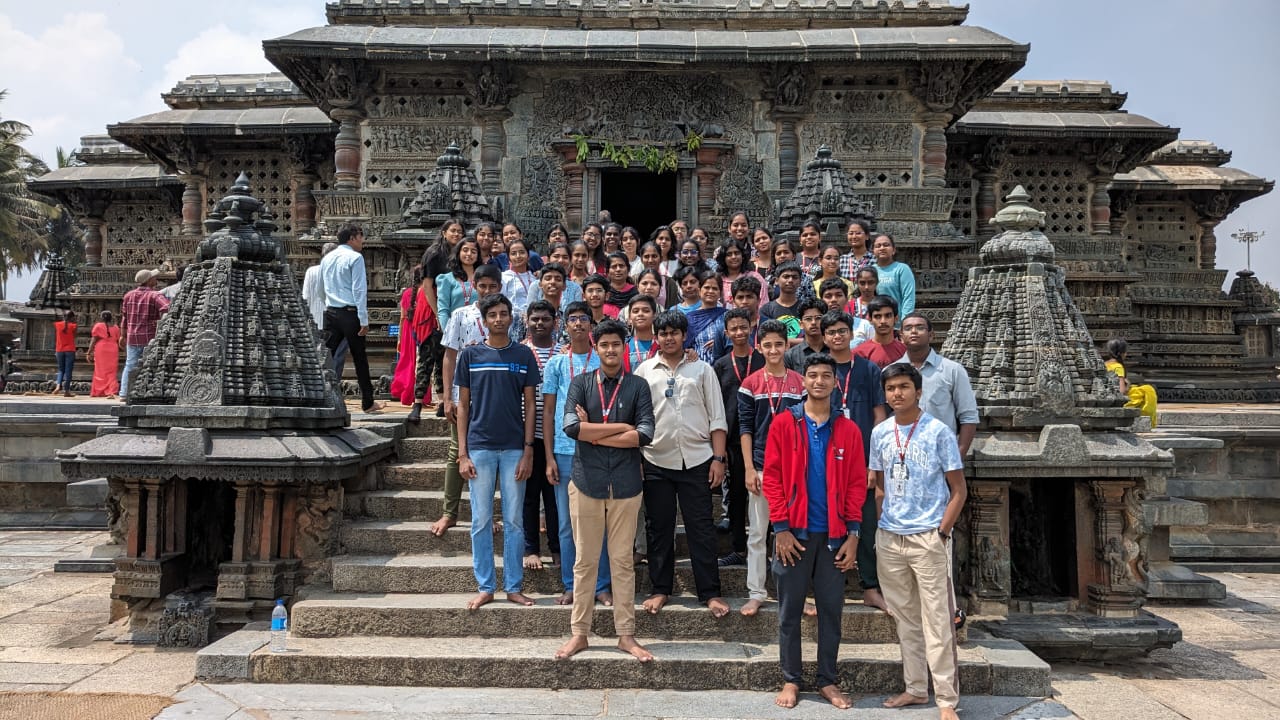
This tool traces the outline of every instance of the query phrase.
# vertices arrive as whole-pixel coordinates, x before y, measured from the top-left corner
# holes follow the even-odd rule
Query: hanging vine
[[[700,134],[690,132],[683,140],[656,144],[616,143],[596,138],[583,134],[572,135],[577,151],[576,162],[582,163],[590,157],[593,142],[598,145],[598,156],[624,168],[640,164],[653,173],[675,172],[679,166],[679,152],[693,153],[699,149],[703,139]]]

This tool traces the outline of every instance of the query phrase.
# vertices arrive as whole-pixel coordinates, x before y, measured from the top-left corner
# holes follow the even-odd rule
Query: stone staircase
[[[770,603],[753,619],[734,612],[717,621],[692,595],[693,579],[687,558],[676,564],[676,597],[658,616],[637,612],[638,636],[659,658],[645,667],[612,648],[612,609],[597,605],[593,622],[593,648],[568,661],[556,662],[551,656],[567,636],[570,610],[552,602],[562,589],[557,565],[525,573],[525,590],[538,601],[529,608],[498,601],[475,612],[464,609],[475,590],[470,557],[470,502],[464,492],[458,524],[439,539],[430,534],[429,525],[441,512],[447,441],[445,426],[433,417],[399,440],[399,462],[383,469],[380,489],[347,494],[341,554],[332,559],[331,585],[304,587],[291,608],[290,653],[273,654],[265,646],[269,635],[264,624],[252,624],[200,651],[196,674],[203,679],[266,682],[479,687],[727,689],[771,690],[779,686],[776,604]],[[887,615],[862,605],[855,581],[842,620],[841,675],[855,693],[887,693],[901,690],[901,665],[893,622]],[[972,638],[961,647],[961,687],[965,693],[1038,696],[1049,694],[1048,666],[1015,641]],[[721,568],[722,591],[736,610],[745,600],[745,567]],[[809,673],[816,668],[816,622],[805,618],[805,655]],[[647,571],[637,571],[637,598],[648,595]],[[677,557],[688,557],[682,530],[677,536]]]

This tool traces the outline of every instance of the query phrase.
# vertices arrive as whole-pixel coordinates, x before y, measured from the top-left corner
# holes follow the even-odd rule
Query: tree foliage
[[[49,172],[48,166],[21,146],[31,133],[31,129],[23,123],[0,117],[0,293],[11,272],[37,268],[48,251],[49,223],[61,215],[59,208],[28,188],[29,181]],[[0,103],[8,92],[0,90]]]
[[[617,143],[581,134],[572,135],[577,151],[577,162],[582,163],[590,156],[593,144],[598,145],[598,156],[623,168],[638,164],[655,173],[673,172],[679,169],[679,152],[695,153],[702,144],[702,136],[692,132],[679,141],[650,144]]]

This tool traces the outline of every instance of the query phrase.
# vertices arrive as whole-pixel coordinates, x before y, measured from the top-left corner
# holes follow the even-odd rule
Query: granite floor
[[[0,531],[0,691],[106,692],[158,694],[175,700],[158,718],[211,718],[215,720],[357,718],[605,717],[616,718],[936,718],[933,707],[888,712],[878,707],[879,697],[862,697],[852,711],[836,711],[807,695],[797,711],[775,709],[768,694],[746,692],[580,691],[341,687],[337,686],[211,685],[193,682],[194,652],[114,644],[122,628],[110,625],[109,575],[52,573],[55,560],[81,555],[106,539],[105,533],[64,531]],[[1055,665],[1053,698],[965,697],[959,713],[964,720],[1201,720],[1217,720],[1225,715],[1246,720],[1280,716],[1280,574],[1217,574],[1230,592],[1227,600],[1199,606],[1151,608],[1183,627],[1185,641],[1172,649],[1156,651],[1149,658],[1120,665]]]

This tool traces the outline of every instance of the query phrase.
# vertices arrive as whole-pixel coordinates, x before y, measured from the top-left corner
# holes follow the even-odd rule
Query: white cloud
[[[107,16],[99,12],[67,13],[56,23],[45,28],[38,34],[28,34],[16,28],[9,17],[0,14],[0,66],[5,68],[4,86],[10,91],[0,114],[27,123],[35,131],[27,148],[51,162],[55,146],[74,147],[80,135],[97,132],[128,104],[128,93],[121,95],[121,87],[129,85],[143,68],[128,53],[124,40],[108,26]]]

